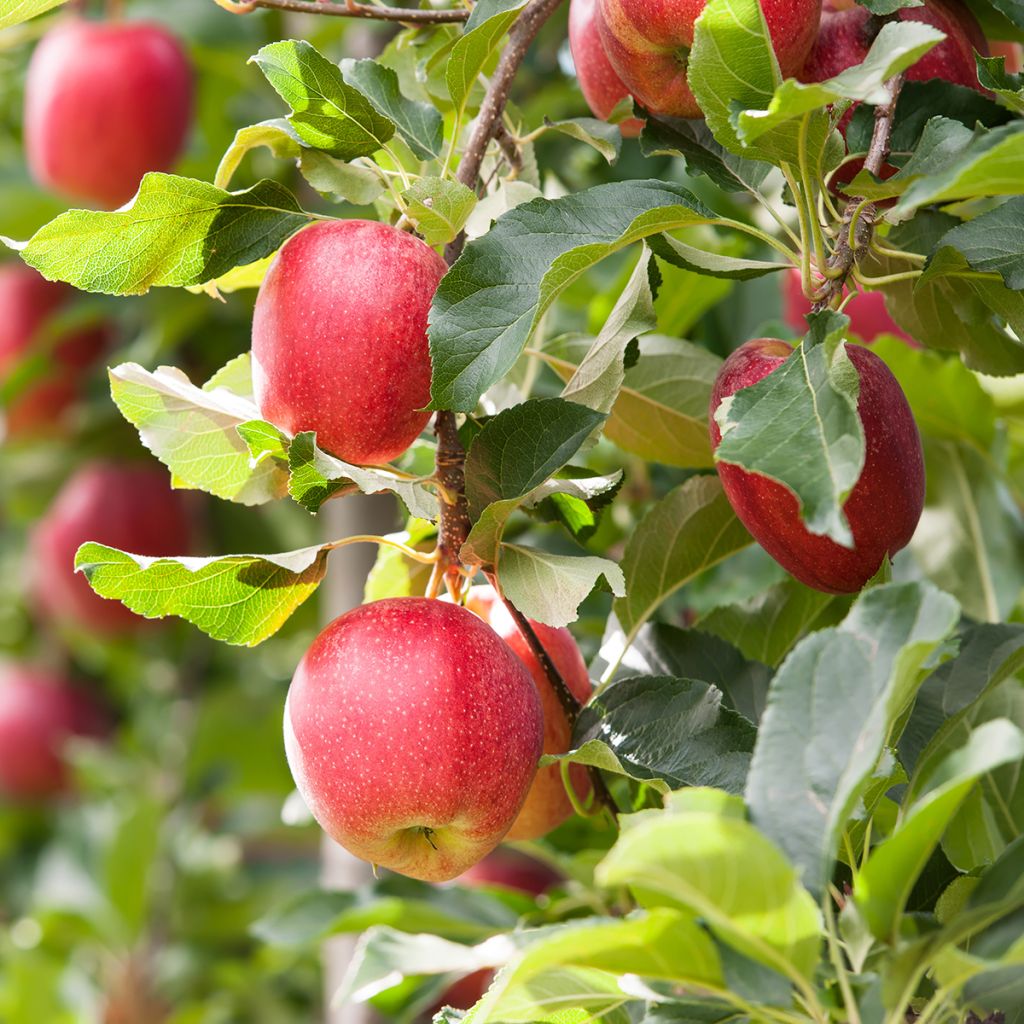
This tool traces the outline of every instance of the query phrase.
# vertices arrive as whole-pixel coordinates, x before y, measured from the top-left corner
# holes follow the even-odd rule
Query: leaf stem
[[[371,543],[379,545],[389,546],[398,550],[407,557],[422,564],[435,564],[438,560],[437,552],[425,552],[419,551],[390,536],[368,535],[351,535],[323,545],[325,550],[332,550],[356,543]]]
[[[791,192],[798,217],[801,237],[800,256],[800,264],[802,284],[805,295],[810,295],[813,291],[810,278],[810,264],[809,227],[807,223],[807,216],[802,193],[788,165],[782,165],[780,169],[785,177]]]
[[[849,1024],[861,1024],[861,1019],[855,997],[851,987],[847,969],[837,937],[837,923],[831,897],[827,892],[822,902],[826,920],[826,930],[830,959],[835,969],[837,978],[847,1013]]]
[[[212,0],[221,8],[231,13],[239,15],[247,14],[257,9],[264,9],[330,16],[390,21],[408,24],[435,24],[465,22],[470,14],[469,9],[459,8],[440,10],[402,8],[359,3],[352,0],[342,3],[334,3],[327,0]]]
[[[895,283],[908,280],[914,280],[922,276],[923,271],[919,269],[877,277],[872,277],[864,275],[855,269],[852,272],[855,279],[858,283],[870,288],[879,287],[886,284]]]
[[[807,162],[807,137],[811,112],[807,112],[801,120],[798,138],[798,152],[800,179],[810,225],[817,267],[825,267],[826,261],[824,244],[817,212],[818,208],[816,184],[810,174]]]

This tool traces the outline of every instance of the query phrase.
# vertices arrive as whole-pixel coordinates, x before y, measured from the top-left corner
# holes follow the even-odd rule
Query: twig
[[[466,452],[459,437],[455,414],[449,411],[439,411],[435,416],[434,431],[438,441],[435,459],[437,479],[441,487],[438,546],[439,564],[442,576],[446,578],[450,591],[461,584],[461,564],[459,552],[468,535],[471,525],[465,494],[465,480],[464,467]]]
[[[865,258],[872,242],[877,209],[874,203],[855,197],[848,202],[844,210],[842,226],[839,232],[835,249],[826,266],[826,278],[822,294],[812,306],[812,312],[818,312],[831,306],[834,299],[841,294],[854,265]],[[879,177],[889,153],[896,105],[906,76],[901,72],[888,81],[889,101],[875,108],[875,123],[864,169]]]
[[[345,3],[334,3],[329,0],[213,0],[217,5],[233,14],[247,14],[257,9],[264,9],[340,17],[357,18],[416,24],[437,24],[463,22],[467,20],[471,12],[465,8],[438,10],[378,6],[349,0]]]

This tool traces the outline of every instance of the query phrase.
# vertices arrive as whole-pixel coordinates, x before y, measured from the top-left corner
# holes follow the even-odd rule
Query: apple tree
[[[68,209],[6,243],[43,279],[109,298],[188,288],[192,301],[251,318],[251,336],[211,372],[131,357],[109,367],[110,398],[173,484],[152,509],[128,514],[132,524],[156,523],[183,491],[209,494],[241,521],[290,504],[311,515],[361,494],[394,494],[404,521],[373,534],[322,536],[270,553],[231,542],[215,553],[175,549],[171,526],[144,549],[100,535],[144,489],[101,486],[113,506],[74,548],[74,600],[142,619],[185,619],[166,650],[197,630],[224,644],[255,648],[302,614],[342,547],[378,546],[363,605],[330,622],[294,659],[281,740],[257,754],[291,768],[290,818],[309,820],[380,873],[359,893],[293,886],[249,924],[268,958],[294,956],[343,931],[362,935],[334,1001],[367,1003],[397,1020],[492,1022],[1024,1022],[1024,629],[1019,622],[1024,571],[1024,231],[1024,81],[1004,43],[1024,40],[1024,8],[1010,0],[865,0],[860,4],[770,0],[497,0],[405,7],[327,0],[215,0],[217,18],[281,30],[247,54],[272,115],[240,123],[209,178],[171,173],[183,87],[172,65],[159,117],[140,84],[101,147],[50,121],[86,88],[73,78],[83,25],[52,28],[27,80],[25,139],[35,176],[106,209]],[[324,22],[390,24],[373,57],[348,51],[349,35],[318,40]],[[125,151],[150,170],[123,206],[123,182],[103,173]],[[0,4],[0,24],[26,23],[54,0]],[[544,878],[516,884],[496,860],[518,854]],[[66,552],[73,531],[59,519],[47,551]]]

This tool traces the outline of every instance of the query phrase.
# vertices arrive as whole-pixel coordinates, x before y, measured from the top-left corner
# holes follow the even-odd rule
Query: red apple
[[[95,22],[73,17],[48,33],[32,55],[25,88],[25,143],[31,173],[40,184],[72,197],[113,209],[132,199],[145,172],[170,170],[183,148],[191,119],[192,73],[179,41],[162,26],[145,22]]]
[[[850,331],[869,344],[885,333],[898,336],[910,346],[916,348],[921,347],[919,343],[897,326],[888,313],[883,293],[875,291],[868,292],[860,291],[845,305],[843,312],[850,317]],[[786,323],[802,336],[808,329],[806,317],[811,311],[812,303],[803,293],[801,270],[794,267],[785,272],[783,285],[784,315]]]
[[[62,754],[64,743],[72,736],[99,736],[103,730],[103,717],[96,705],[81,692],[53,673],[21,664],[0,664],[0,795],[10,799],[27,800],[50,796],[65,791],[68,785],[68,772]]]
[[[892,556],[909,542],[922,512],[925,488],[923,453],[915,421],[900,386],[883,361],[863,346],[846,344],[846,351],[860,379],[858,410],[863,426],[866,452],[862,473],[843,507],[855,541],[851,550],[826,537],[811,534],[801,522],[797,497],[779,482],[720,461],[716,466],[726,494],[737,515],[761,546],[792,575],[810,587],[830,593],[856,592],[875,574],[886,555]],[[713,450],[717,448],[722,437],[714,415],[723,399],[761,380],[784,362],[794,349],[785,341],[764,338],[747,342],[729,356],[715,381],[710,404],[710,437]]]
[[[599,33],[612,67],[640,104],[653,113],[684,117],[703,117],[702,113],[686,81],[688,54],[693,44],[694,23],[703,11],[705,0],[597,0],[597,21]],[[783,76],[792,78],[804,63],[814,42],[821,10],[821,0],[759,0]]]
[[[152,466],[96,462],[86,465],[68,480],[35,530],[31,541],[35,594],[41,610],[56,620],[108,634],[130,631],[146,622],[118,601],[104,599],[93,592],[84,576],[73,570],[75,555],[82,543],[93,541],[136,554],[149,556],[188,554],[190,535],[187,513],[182,495],[170,488],[166,471]]]
[[[977,21],[966,5],[952,0],[928,0],[924,6],[901,8],[895,13],[899,20],[919,22],[931,25],[945,33],[946,37],[906,71],[908,80],[923,81],[936,78],[982,91],[978,81],[974,50],[988,56],[988,45]],[[833,77],[850,67],[863,62],[878,31],[878,24],[865,7],[855,6],[842,10],[827,10],[822,14],[820,28],[815,44],[798,76],[803,82],[817,82]],[[849,111],[840,126],[843,130],[851,115]]]
[[[611,65],[600,38],[595,18],[596,0],[571,0],[569,15],[569,43],[580,88],[593,114],[600,119],[607,120],[615,106],[630,94]],[[640,134],[644,121],[631,117],[618,125],[624,137],[634,137]]]
[[[329,835],[355,855],[370,862],[425,881],[447,881],[462,873],[496,847],[516,818],[532,782],[542,747],[543,721],[536,690],[524,666],[488,626],[464,608],[437,600],[407,597],[377,601],[345,613],[322,631],[297,667],[285,707],[285,750],[295,782],[315,818]]]
[[[457,878],[458,883],[471,887],[489,885],[500,886],[516,890],[531,896],[539,896],[562,880],[562,875],[547,863],[513,848],[500,846]]]
[[[74,330],[53,338],[46,335],[47,323],[75,292],[69,286],[48,281],[27,265],[12,262],[0,268],[0,379],[4,378],[35,351],[48,353],[50,364],[45,375],[28,383],[4,411],[5,432],[9,437],[50,431],[58,428],[77,395],[82,372],[98,359],[107,343],[107,331],[97,326]]]
[[[1004,71],[1008,74],[1016,74],[1021,72],[1024,67],[1024,48],[1020,43],[1005,41],[989,41],[988,45],[991,55],[1004,57]]]
[[[290,433],[315,430],[319,446],[351,464],[385,464],[405,452],[426,424],[430,413],[421,411],[430,399],[431,366],[426,331],[429,308],[437,286],[447,268],[439,254],[412,235],[376,221],[350,220],[312,224],[288,241],[276,256],[260,289],[255,306],[252,341],[255,393],[264,418]]]
[[[551,686],[546,673],[502,601],[491,586],[472,587],[465,606],[490,625],[525,664],[536,686],[544,716],[544,753],[563,753],[570,749],[571,729],[559,700]],[[506,836],[510,840],[538,839],[563,822],[575,812],[567,795],[558,764],[539,769],[523,808]],[[592,693],[592,686],[585,662],[569,630],[564,628],[554,628],[533,620],[529,620],[542,645],[574,695],[582,703],[588,701]],[[585,799],[591,790],[587,768],[581,765],[574,765],[570,767],[571,784],[580,799]]]

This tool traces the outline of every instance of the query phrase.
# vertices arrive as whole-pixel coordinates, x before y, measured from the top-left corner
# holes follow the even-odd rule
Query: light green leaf
[[[488,62],[502,38],[515,21],[528,0],[501,0],[497,3],[488,1],[477,5],[478,9],[467,23],[465,33],[452,48],[446,68],[446,81],[451,100],[459,112],[463,111],[477,78]]]
[[[477,197],[475,192],[459,182],[435,177],[421,177],[402,194],[409,206],[408,215],[429,245],[444,244],[453,240],[460,233],[477,202]]]
[[[556,131],[589,145],[596,150],[611,164],[616,162],[621,151],[622,135],[617,125],[593,118],[581,117],[556,121],[545,120],[545,129]]]
[[[341,161],[321,151],[307,148],[302,151],[299,160],[299,169],[308,183],[321,194],[357,205],[371,205],[385,192],[386,185],[382,175],[370,167]]]
[[[372,154],[383,147],[395,133],[395,123],[383,114],[357,89],[346,83],[338,66],[332,63],[307,42],[299,40],[285,40],[267,45],[251,58],[292,111],[288,119],[297,134],[306,144],[344,160]]]
[[[5,29],[19,24],[62,4],[68,0],[0,0],[0,29]]]
[[[81,545],[75,559],[75,570],[83,573],[94,591],[102,597],[118,599],[131,610],[147,618],[161,618],[171,614],[182,617],[212,637],[230,644],[253,646],[275,633],[293,612],[315,591],[326,570],[327,548],[311,547],[281,554],[261,555],[231,555],[208,558],[159,558],[134,555],[92,542]]]
[[[65,281],[82,290],[119,295],[143,294],[154,286],[197,286],[274,253],[295,232],[318,218],[301,210],[292,194],[279,183],[265,179],[246,191],[229,193],[204,182],[154,172],[146,175],[135,199],[127,209],[113,212],[69,210],[38,230],[27,243],[7,243],[22,252],[22,259],[49,279]]]
[[[192,384],[183,372],[172,367],[161,367],[152,373],[133,363],[126,363],[109,370],[112,397],[124,417],[138,429],[143,444],[182,482],[220,497],[247,505],[263,503],[287,495],[288,468],[273,458],[254,460],[247,440],[240,436],[239,427],[261,419],[259,409],[248,395],[233,392],[223,385],[201,389]],[[279,443],[271,452],[279,457],[285,452]],[[248,370],[248,357],[243,357]]]
[[[268,148],[274,156],[284,159],[297,159],[304,145],[286,118],[267,120],[238,130],[231,145],[225,152],[218,167],[213,180],[215,186],[222,189],[227,189],[238,167],[247,153],[254,149],[264,147]]]

